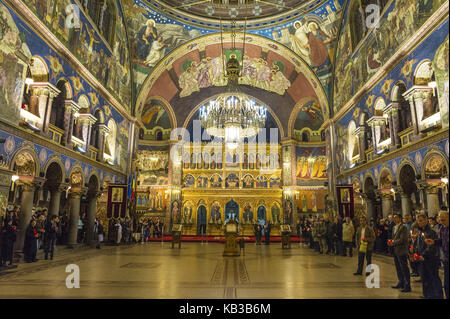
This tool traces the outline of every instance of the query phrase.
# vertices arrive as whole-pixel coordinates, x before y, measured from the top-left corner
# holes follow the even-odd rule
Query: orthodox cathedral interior
[[[1,298],[107,297],[170,298],[419,298],[423,291],[419,283],[413,283],[413,293],[406,295],[390,288],[397,280],[392,257],[381,254],[373,256],[382,269],[380,289],[367,289],[361,279],[352,275],[357,266],[356,259],[317,254],[304,245],[297,235],[297,225],[303,218],[348,216],[357,221],[362,216],[375,223],[391,214],[436,216],[448,203],[449,147],[449,0],[0,0],[0,219],[5,229],[9,210],[18,210],[13,256],[14,269],[0,268]],[[39,263],[23,263],[28,226],[36,211],[66,217],[65,238],[56,244],[55,260],[43,260],[43,250],[38,249]],[[224,247],[237,238],[228,236],[226,224],[238,224],[237,237],[246,243],[245,257],[223,257]],[[81,289],[67,289],[64,284],[66,264],[79,264],[82,274]],[[140,243],[116,246],[116,220],[128,218],[131,241]],[[142,245],[142,220],[158,221],[161,232]],[[255,227],[271,224],[270,247],[255,245]],[[98,243],[98,220],[105,226],[102,250],[89,249]],[[83,220],[84,240],[79,239],[79,219]],[[44,281],[56,289],[39,290]]]

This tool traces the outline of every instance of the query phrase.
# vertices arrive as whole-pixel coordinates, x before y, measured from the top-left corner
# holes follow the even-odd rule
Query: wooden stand
[[[174,248],[174,246],[177,242],[179,250],[181,247],[181,242],[182,226],[181,224],[174,224],[172,228],[172,248]]]
[[[282,234],[282,249],[290,249],[291,247],[291,232],[290,225],[286,224],[280,226],[280,230]]]
[[[232,220],[230,220],[225,226],[225,246],[223,256],[228,257],[240,256],[240,249],[238,243],[238,225],[236,221]]]

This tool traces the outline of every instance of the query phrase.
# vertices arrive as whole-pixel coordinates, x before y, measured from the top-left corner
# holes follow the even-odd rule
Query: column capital
[[[71,184],[65,183],[60,183],[59,186],[52,190],[58,192],[63,192],[67,191],[67,190],[70,185]]]
[[[104,134],[108,132],[110,132],[110,130],[108,126],[104,124],[99,124],[98,126],[100,134]]]
[[[401,108],[401,104],[398,102],[392,102],[386,106],[383,110],[384,113],[393,114],[394,114],[398,113]]]
[[[80,110],[81,108],[81,106],[80,106],[72,100],[65,100],[64,103],[66,110],[68,110],[70,112],[74,113]]]
[[[87,194],[88,189],[85,187],[72,187],[74,188],[70,188],[70,195],[75,198],[80,198],[82,196]]]
[[[42,96],[47,96],[53,99],[54,98],[61,92],[57,87],[48,82],[36,82],[32,84],[30,84],[30,88],[32,92],[33,95]]]
[[[357,135],[361,135],[365,133],[367,129],[365,126],[360,126],[356,128],[355,133]]]
[[[79,117],[80,123],[85,124],[93,125],[97,120],[97,118],[91,114],[89,113],[80,113]]]
[[[404,93],[403,92],[403,97],[407,100],[412,101],[417,98],[422,99],[420,98],[425,98],[428,94],[433,93],[433,89],[428,86],[422,85],[415,85],[412,87]]]
[[[424,180],[420,180],[416,181],[416,184],[419,189],[422,189],[426,191],[426,193],[437,193],[439,188],[441,188],[445,186],[445,183],[438,179],[422,179]]]
[[[367,120],[368,125],[372,127],[377,126],[379,126],[386,122],[386,118],[382,116],[373,116]]]

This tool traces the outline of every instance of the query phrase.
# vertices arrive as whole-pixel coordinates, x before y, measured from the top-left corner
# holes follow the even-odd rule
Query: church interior
[[[0,267],[0,298],[421,298],[426,288],[411,278],[412,293],[406,294],[391,288],[398,280],[392,251],[383,241],[384,227],[376,228],[396,215],[415,220],[423,214],[435,219],[447,210],[447,224],[438,229],[448,229],[449,118],[449,0],[0,0],[0,242],[1,259],[13,261]],[[354,222],[354,258],[323,253],[309,247],[318,220],[343,221],[348,217]],[[376,246],[385,244],[386,252],[374,253],[373,259],[381,270],[381,289],[367,289],[362,278],[352,275],[358,264],[357,228],[363,216],[374,230]],[[46,229],[58,215],[56,245],[47,261],[50,234],[29,236],[31,222],[42,214]],[[81,289],[66,289],[66,264],[78,264],[81,274]],[[448,296],[448,239],[445,265],[438,270]]]

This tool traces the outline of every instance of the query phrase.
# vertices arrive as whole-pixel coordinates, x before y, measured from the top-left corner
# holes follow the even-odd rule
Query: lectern
[[[238,243],[238,225],[236,221],[234,220],[229,220],[225,226],[224,230],[225,234],[225,246],[223,256],[240,256],[240,251]]]
[[[282,224],[284,225],[280,225],[280,229],[282,236],[282,249],[289,248],[291,248],[291,229],[289,224]]]
[[[182,247],[181,246],[181,242],[182,226],[181,224],[174,224],[172,228],[172,248],[174,248],[174,246],[177,242],[178,244],[178,248]]]

